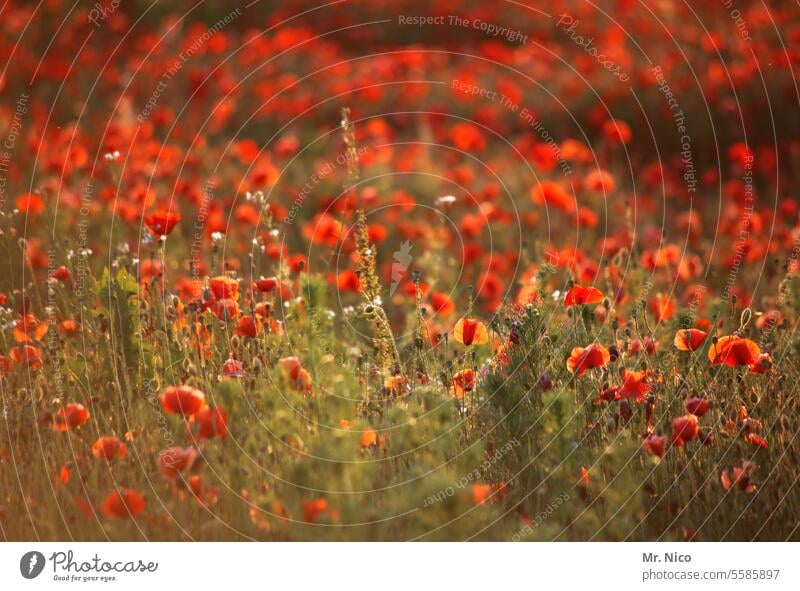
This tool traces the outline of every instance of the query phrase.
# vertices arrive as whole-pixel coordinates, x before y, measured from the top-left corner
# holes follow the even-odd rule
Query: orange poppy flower
[[[650,300],[649,307],[657,322],[668,321],[673,315],[675,311],[675,303],[673,299],[663,294],[659,293]]]
[[[396,376],[387,377],[384,381],[384,385],[390,396],[401,396],[405,394],[409,381],[406,376],[398,375]]]
[[[475,505],[481,505],[488,502],[495,502],[501,500],[505,495],[507,491],[506,485],[502,483],[498,484],[474,483],[471,487],[471,494],[472,500]]]
[[[749,366],[754,364],[759,358],[761,354],[760,348],[754,341],[734,335],[719,338],[718,341],[711,346],[708,352],[708,357],[712,365],[725,364],[733,367],[738,366]]]
[[[180,221],[181,217],[178,213],[171,210],[158,210],[144,218],[144,222],[149,231],[156,236],[168,236]]]
[[[328,502],[325,498],[313,499],[315,500],[305,501],[303,505],[305,521],[309,523],[315,523],[321,514],[328,509]]]
[[[283,371],[284,376],[292,383],[295,389],[309,393],[312,391],[312,379],[310,373],[302,367],[300,360],[296,357],[287,357],[279,360],[279,364]]]
[[[187,385],[168,387],[163,393],[161,399],[162,406],[167,412],[189,416],[196,414],[205,405],[205,395],[199,390]]]
[[[691,414],[686,415],[673,419],[672,424],[672,444],[676,446],[680,446],[689,441],[697,437],[699,433],[698,421],[696,416]]]
[[[62,322],[61,327],[65,335],[70,336],[74,336],[80,331],[81,327],[80,323],[76,321],[71,319],[67,319]]]
[[[13,335],[16,342],[21,343],[39,341],[47,334],[48,326],[47,322],[39,322],[33,314],[23,314],[19,319],[14,327]]]
[[[56,430],[64,432],[70,429],[78,428],[87,422],[90,416],[89,412],[82,404],[76,403],[70,403],[57,411],[53,418],[54,426]]]
[[[581,376],[586,370],[596,368],[602,368],[606,367],[610,360],[610,353],[604,346],[598,343],[593,343],[586,347],[575,347],[567,360],[567,367],[570,372],[577,372],[577,376]]]
[[[435,291],[430,293],[431,306],[436,313],[443,317],[446,317],[452,314],[455,310],[455,305],[446,293]]]
[[[475,371],[471,369],[466,369],[456,373],[453,377],[453,386],[451,393],[456,399],[461,400],[467,392],[471,392],[475,387],[477,383],[477,377]]]
[[[482,322],[473,319],[465,318],[461,318],[456,324],[454,328],[454,337],[456,341],[466,346],[474,344],[484,344],[488,342],[488,332],[485,326]]]
[[[733,477],[730,476],[727,469],[723,471],[720,478],[722,485],[725,490],[729,490],[732,486],[736,486],[743,492],[750,494],[756,491],[756,486],[752,483],[750,478],[756,467],[754,463],[747,461],[742,461],[741,468],[733,468]]]
[[[362,432],[359,441],[359,446],[363,449],[372,446],[376,446],[378,442],[378,437],[376,432],[373,428],[369,428]]]
[[[112,460],[117,458],[124,459],[127,453],[127,445],[118,438],[114,436],[102,436],[96,440],[92,447],[92,453],[95,457],[107,460]]]
[[[43,362],[41,358],[39,350],[35,347],[30,345],[25,345],[16,347],[11,350],[10,356],[13,361],[17,363],[26,365],[31,368],[43,367]]]
[[[141,495],[136,490],[123,488],[108,494],[102,504],[102,510],[105,515],[113,518],[124,519],[136,517],[142,513],[145,509],[145,503]]]
[[[681,351],[695,351],[699,349],[709,334],[702,330],[691,328],[693,329],[684,329],[677,331],[673,343],[676,348]]]
[[[565,305],[568,306],[593,304],[603,301],[604,297],[603,293],[599,290],[593,287],[585,287],[576,284],[568,290],[565,299]]]
[[[209,286],[216,300],[230,299],[237,300],[239,293],[239,283],[236,279],[226,276],[217,276],[210,280]]]

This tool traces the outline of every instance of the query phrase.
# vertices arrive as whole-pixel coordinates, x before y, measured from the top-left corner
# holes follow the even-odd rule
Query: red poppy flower
[[[92,453],[95,457],[107,460],[112,460],[117,458],[124,459],[127,453],[127,445],[118,438],[114,436],[102,436],[96,440],[92,447]]]
[[[62,265],[57,268],[52,272],[50,276],[54,279],[63,282],[67,282],[70,278],[70,272],[67,267]]]
[[[648,381],[651,374],[651,370],[634,371],[623,370],[622,379],[624,383],[616,388],[616,399],[633,399],[638,403],[644,402],[646,395],[651,391],[652,386]]]
[[[761,353],[758,357],[755,362],[749,365],[751,373],[756,374],[762,374],[768,371],[773,367],[774,361],[769,353]]]
[[[205,395],[199,390],[187,385],[168,387],[162,394],[161,401],[162,406],[167,412],[189,416],[196,414],[205,405]]]
[[[226,298],[217,300],[214,304],[214,314],[219,320],[226,321],[234,319],[239,316],[239,307],[237,301],[234,299]]]
[[[632,132],[630,127],[625,121],[619,120],[611,119],[604,122],[603,127],[603,134],[608,142],[614,144],[628,144],[632,138]]]
[[[567,360],[567,367],[570,372],[576,372],[579,377],[587,370],[595,368],[602,368],[606,367],[610,360],[610,353],[604,346],[598,343],[593,343],[586,347],[575,347]]]
[[[353,269],[345,269],[336,276],[336,286],[339,291],[346,292],[359,293],[361,289],[358,275]]]
[[[112,518],[125,519],[135,517],[141,514],[145,509],[145,503],[141,495],[136,490],[123,488],[108,494],[102,504],[102,510],[104,514]]]
[[[255,338],[261,330],[261,324],[260,319],[257,319],[249,315],[244,315],[239,318],[237,325],[236,334],[243,337]]]
[[[158,210],[144,218],[144,222],[150,232],[156,236],[168,236],[180,221],[181,217],[178,213],[171,210]]]
[[[746,441],[757,447],[766,449],[768,446],[767,440],[761,436],[754,433],[749,433],[745,438]]]
[[[173,447],[160,452],[157,461],[157,467],[160,473],[165,479],[170,480],[174,479],[182,472],[191,470],[199,455],[197,449],[193,447]]]
[[[707,400],[702,398],[695,397],[691,397],[686,401],[685,406],[688,413],[697,417],[702,417],[708,412],[709,408],[709,404]]]
[[[488,332],[485,326],[482,322],[473,319],[465,318],[461,318],[456,324],[454,328],[454,337],[456,341],[466,346],[476,344],[484,344],[488,342]]]
[[[749,366],[754,364],[759,359],[761,352],[757,344],[751,340],[734,335],[719,338],[717,342],[711,346],[708,352],[708,357],[712,365],[725,364],[733,367],[738,366]]]
[[[680,446],[687,442],[696,438],[699,433],[698,421],[696,416],[691,414],[686,415],[673,419],[672,424],[672,444],[676,446]]]
[[[89,412],[82,404],[76,403],[70,403],[58,410],[53,418],[55,429],[64,432],[70,429],[78,428],[87,422],[90,416]]]
[[[289,286],[275,277],[266,278],[262,277],[253,283],[256,289],[263,293],[269,293],[276,292],[282,300],[287,300],[292,297],[292,292]]]
[[[720,478],[722,485],[725,490],[729,490],[732,486],[736,486],[743,492],[750,494],[756,491],[756,487],[751,481],[751,476],[757,466],[753,463],[748,461],[742,461],[741,468],[734,468],[732,479],[727,469],[723,471]]]
[[[210,407],[206,406],[199,411],[194,417],[195,424],[198,425],[197,436],[200,439],[211,439],[217,437],[223,438],[227,436],[227,413],[222,409],[218,408],[214,409]]]
[[[242,362],[230,356],[223,364],[222,369],[222,375],[219,379],[228,378],[236,378],[244,376],[244,367]]]
[[[33,217],[41,213],[44,209],[44,202],[40,196],[32,193],[26,193],[18,197],[16,201],[16,207],[19,211],[27,214]]]
[[[576,284],[568,290],[565,299],[565,305],[568,306],[593,304],[603,301],[604,297],[603,293],[599,290],[593,287],[585,287]]]
[[[681,351],[696,351],[701,347],[708,335],[707,332],[697,329],[684,329],[677,331],[673,343],[676,348]]]
[[[566,213],[571,213],[575,208],[574,197],[558,183],[551,181],[542,181],[532,188],[531,195],[534,203],[538,205],[548,206],[552,206]]]
[[[663,457],[665,450],[666,438],[662,436],[657,436],[651,433],[647,435],[643,441],[643,448],[649,453],[658,457]]]

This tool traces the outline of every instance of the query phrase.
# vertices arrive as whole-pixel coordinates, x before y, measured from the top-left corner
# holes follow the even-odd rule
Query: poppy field
[[[709,2],[610,0],[392,2],[340,1],[219,2],[8,0],[0,12],[0,540],[97,541],[800,541],[800,334],[800,88],[800,9],[795,3],[748,0]]]

